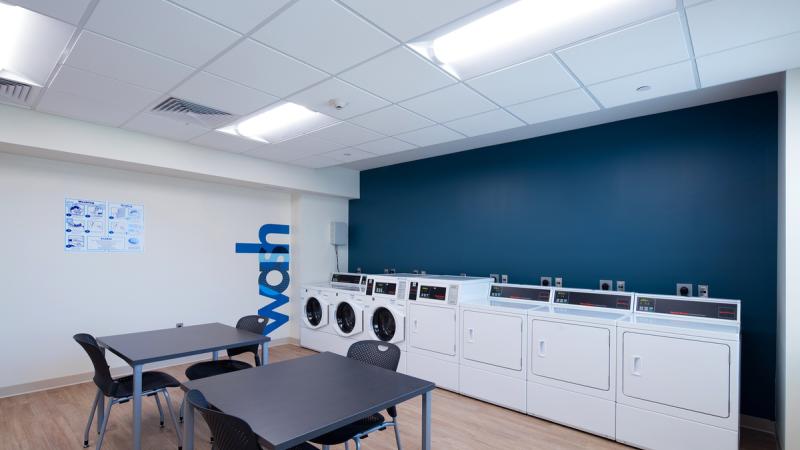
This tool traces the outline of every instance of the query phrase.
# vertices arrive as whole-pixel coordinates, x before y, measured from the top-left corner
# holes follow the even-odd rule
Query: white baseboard
[[[775,436],[775,422],[770,420],[753,416],[746,415],[742,414],[744,415],[740,415],[740,427],[749,429],[770,434]]]
[[[52,389],[91,381],[94,375],[94,371],[47,379],[32,382],[0,387],[0,398],[8,397]],[[209,359],[209,353],[196,355],[145,365],[144,369],[147,370],[159,369],[172,366],[205,360]],[[269,345],[270,348],[289,344],[299,346],[299,339],[289,337],[272,340]],[[131,374],[132,370],[130,366],[111,367],[111,374],[115,377],[127,375]]]

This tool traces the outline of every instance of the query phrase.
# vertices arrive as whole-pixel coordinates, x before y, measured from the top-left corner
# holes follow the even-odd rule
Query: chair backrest
[[[264,331],[268,322],[268,318],[257,315],[248,315],[239,319],[236,325],[236,328],[252,332],[258,334],[263,335]],[[240,347],[229,349],[227,351],[228,356],[232,357],[243,353],[252,352],[255,359],[256,366],[260,366],[261,362],[259,356],[259,345],[251,345],[249,346]]]
[[[111,396],[115,393],[116,385],[111,375],[109,367],[104,353],[93,336],[85,333],[80,333],[73,336],[73,338],[86,352],[90,358],[94,367],[95,374],[93,380],[99,389],[107,396]]]
[[[374,340],[359,341],[351,345],[348,350],[347,357],[390,370],[396,371],[398,366],[401,353],[400,349],[395,344]]]
[[[186,395],[186,400],[196,409],[200,412],[208,425],[212,436],[214,437],[214,448],[217,450],[262,450],[258,442],[258,438],[247,423],[237,417],[222,413],[210,406],[201,392],[197,390],[190,390]]]

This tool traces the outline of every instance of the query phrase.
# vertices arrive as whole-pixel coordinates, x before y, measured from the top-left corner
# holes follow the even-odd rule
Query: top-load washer
[[[526,412],[526,373],[528,329],[527,314],[530,309],[548,308],[553,291],[549,287],[513,284],[492,284],[488,297],[464,301],[459,304],[461,328],[461,345],[459,375],[459,393],[523,412]]]
[[[633,294],[624,292],[555,288],[551,305],[547,308],[528,311],[529,352],[527,394],[527,410],[529,414],[611,438],[615,437],[616,327],[617,322],[630,317],[633,305]]]
[[[301,346],[318,351],[335,351],[340,354],[342,345],[335,340],[335,319],[331,310],[341,295],[360,293],[365,286],[367,275],[347,273],[333,273],[329,282],[305,284],[302,288],[302,324],[300,332],[300,340]]]
[[[659,295],[637,294],[634,316],[618,324],[617,343],[619,349],[617,403],[617,440],[633,446],[656,450],[698,450],[703,449],[734,450],[738,448],[739,434],[740,338],[741,301]]]
[[[439,387],[454,391],[459,391],[459,361],[460,333],[458,303],[465,301],[486,298],[492,282],[492,278],[466,277],[460,276],[430,275],[423,278],[412,278],[408,279],[407,312],[409,326],[406,361],[407,374],[434,382]]]

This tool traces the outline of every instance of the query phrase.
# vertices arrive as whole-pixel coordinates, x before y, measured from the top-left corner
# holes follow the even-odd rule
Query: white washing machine
[[[633,293],[556,288],[551,305],[546,309],[528,311],[529,357],[527,383],[527,413],[532,415],[613,439],[615,435],[616,339],[616,322],[630,317],[633,305]]]
[[[699,450],[703,449],[734,450],[738,448],[739,434],[740,340],[741,306],[739,300],[730,300],[637,294],[634,316],[618,325],[617,338],[619,353],[617,364],[618,378],[616,439],[626,444],[651,450]]]
[[[548,308],[553,290],[548,287],[511,284],[493,284],[487,298],[464,301],[459,304],[461,327],[461,346],[459,376],[459,393],[526,413],[526,380],[528,327],[527,314],[530,309]]]
[[[439,387],[454,391],[459,391],[459,360],[460,332],[458,306],[459,302],[487,298],[492,282],[491,278],[448,276],[441,275],[422,278],[412,278],[408,280],[407,314],[409,327],[406,360],[406,371],[410,375],[434,382]]]
[[[377,275],[368,277],[366,289],[365,325],[369,339],[393,343],[401,349],[401,356],[397,370],[402,373],[406,373],[406,312],[407,280],[390,275]]]
[[[365,287],[366,275],[345,273],[333,273],[329,282],[304,285],[302,289],[302,322],[300,330],[300,342],[301,346],[317,351],[329,351],[341,354],[346,351],[349,344],[341,337],[337,335],[335,320],[332,309],[340,298],[344,295],[356,295]]]

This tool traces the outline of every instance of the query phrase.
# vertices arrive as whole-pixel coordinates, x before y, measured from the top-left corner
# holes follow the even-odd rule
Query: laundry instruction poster
[[[144,236],[144,208],[142,204],[66,198],[65,203],[64,221],[65,239],[65,251],[77,253],[128,252],[143,252]]]

